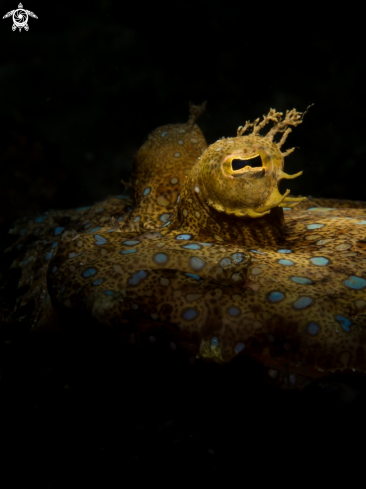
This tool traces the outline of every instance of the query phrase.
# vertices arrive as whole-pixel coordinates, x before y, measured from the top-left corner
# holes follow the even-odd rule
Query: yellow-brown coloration
[[[23,270],[19,286],[28,285],[30,289],[18,299],[17,309],[35,299],[31,322],[34,329],[66,317],[82,316],[114,328],[121,336],[157,334],[208,360],[227,362],[239,354],[248,355],[272,369],[287,366],[298,373],[313,377],[317,372],[350,369],[366,372],[366,204],[361,202],[296,198],[278,193],[278,182],[283,178],[295,178],[283,172],[284,157],[292,151],[280,152],[291,127],[301,123],[301,114],[294,109],[283,115],[272,110],[263,119],[239,128],[237,137],[220,140],[207,148],[204,137],[195,123],[195,112],[187,124],[168,125],[155,130],[136,155],[134,171],[134,209],[127,198],[111,198],[88,209],[50,213],[32,222],[19,222],[12,233],[21,235],[14,246],[24,243],[24,251],[13,264]],[[258,134],[270,121],[274,124],[265,137]],[[272,140],[277,132],[284,133],[279,144]],[[255,160],[261,162],[259,167],[249,166]],[[244,135],[249,126],[253,128],[252,134]]]

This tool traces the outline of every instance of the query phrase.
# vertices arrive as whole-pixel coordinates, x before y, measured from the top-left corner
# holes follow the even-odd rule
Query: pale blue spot
[[[336,318],[336,319],[341,325],[343,329],[347,332],[349,332],[350,331],[351,321],[347,318],[341,315],[337,315]]]
[[[292,253],[292,250],[286,249],[280,249],[279,248],[278,253],[282,253],[287,254]]]
[[[202,269],[206,264],[203,260],[198,257],[191,257],[189,261],[193,269],[198,270]]]
[[[108,290],[104,291],[105,296],[106,295],[110,295],[108,296],[114,295],[114,292],[109,290]]]
[[[307,224],[307,229],[311,230],[315,229],[318,229],[324,226],[324,224],[309,224],[308,226]]]
[[[56,248],[58,246],[58,242],[57,241],[52,244],[52,248]]]
[[[106,231],[107,233],[114,232],[114,229],[112,228]]]
[[[21,235],[19,236],[24,236],[26,232],[26,229],[22,229],[19,234]]]
[[[168,133],[169,132],[165,131],[161,134],[161,137],[165,137]]]
[[[82,275],[86,278],[88,278],[96,274],[97,272],[98,271],[94,268],[89,268],[84,271]]]
[[[219,341],[217,337],[213,337],[211,341],[211,348],[215,348],[216,347],[219,345]]]
[[[308,325],[307,330],[310,335],[317,335],[319,331],[319,325],[313,322]]]
[[[87,232],[89,233],[90,233],[90,234],[100,230],[102,228],[100,227],[96,227]]]
[[[68,255],[68,257],[71,258],[69,259],[74,258],[83,254],[84,253],[83,251],[78,253],[72,252],[71,251]]]
[[[182,234],[180,235],[179,235],[175,238],[178,239],[183,240],[187,240],[191,239],[192,236],[189,234]]]
[[[290,266],[295,265],[293,264],[295,263],[290,260],[285,259],[282,259],[278,260],[278,263],[285,266]]]
[[[362,289],[366,287],[366,280],[365,280],[362,278],[355,276],[351,276],[346,280],[345,279],[344,283],[347,287],[358,290]]]
[[[183,315],[184,319],[188,320],[192,320],[193,319],[197,316],[197,311],[194,309],[186,309],[183,313]]]
[[[148,187],[144,189],[146,190],[143,191],[143,195],[145,196],[149,194],[151,190],[151,189],[152,188]]]
[[[285,207],[284,207],[283,206],[283,210],[289,211],[294,209],[291,208]]]
[[[282,292],[277,291],[273,291],[269,294],[268,298],[270,302],[277,302],[283,300],[285,296]]]
[[[121,243],[127,246],[132,246],[136,245],[140,243],[140,241],[136,240],[128,240]]]
[[[245,344],[241,342],[240,342],[235,346],[234,350],[236,354],[237,352],[237,354],[244,350],[245,346]]]
[[[242,261],[243,261],[243,254],[241,253],[235,253],[231,255],[236,263],[238,263]]]
[[[83,211],[87,210],[91,208],[91,206],[86,206],[82,207],[79,207],[74,210],[78,211]]]
[[[170,216],[170,214],[163,214],[158,218],[163,222],[167,221]]]
[[[168,260],[168,255],[167,255],[164,253],[158,253],[154,255],[154,259],[156,263],[161,264],[163,264],[167,262]]]
[[[366,220],[362,220],[362,221],[357,222],[354,224],[361,225],[366,225]]]
[[[200,278],[201,277],[195,274],[187,273],[185,273],[185,275],[196,280],[199,280]]]
[[[318,266],[324,266],[328,264],[330,260],[324,257],[314,257],[310,259],[311,263]]]
[[[45,255],[45,259],[48,260],[52,257],[53,253],[52,251],[46,254]]]
[[[105,211],[104,210],[104,208],[99,208],[95,211],[98,213]]]
[[[222,267],[225,267],[231,265],[231,259],[227,257],[223,258],[220,262],[220,266]]]
[[[333,210],[335,210],[335,208],[323,207],[313,207],[306,210],[310,211],[314,211],[325,212]]]
[[[209,247],[213,246],[213,244],[211,243],[200,243],[201,245]]]
[[[197,244],[193,243],[191,244],[183,245],[182,248],[194,250],[198,250],[201,249],[201,246]]]
[[[264,254],[262,255],[266,254],[266,253],[256,250],[250,250],[251,252],[259,254]]]
[[[29,265],[27,264],[31,262],[34,261],[34,258],[35,257],[31,256],[29,257],[24,261],[22,262],[22,266],[24,266]]]
[[[63,231],[66,228],[64,227],[59,227],[61,226],[57,227],[54,230],[54,234],[56,235],[60,235]]]
[[[120,253],[124,255],[125,254],[129,254],[134,253],[138,250],[134,249],[129,249],[131,250],[124,250],[120,252]]]
[[[313,303],[313,299],[309,297],[304,296],[302,297],[301,297],[296,301],[293,304],[293,306],[297,309],[302,309],[307,307]]]
[[[121,215],[117,220],[119,223],[124,217],[124,215]]]
[[[38,216],[35,220],[34,222],[39,223],[46,219],[48,217],[46,216]]]
[[[57,266],[53,266],[51,269],[51,273],[54,274],[57,270]]]
[[[105,279],[100,278],[98,279],[93,282],[91,283],[96,286],[101,284],[104,280]]]
[[[127,195],[116,195],[115,198],[122,199],[128,199],[131,198]]]
[[[229,315],[233,316],[237,316],[239,315],[241,311],[238,307],[232,306],[233,307],[229,307],[228,310]]]
[[[96,244],[98,245],[102,245],[106,243],[107,241],[107,239],[102,236],[98,235],[94,235],[95,241],[96,239]]]
[[[90,228],[89,227],[93,224],[91,223],[87,224],[84,226],[84,229]]]
[[[144,270],[140,270],[140,271],[132,275],[130,279],[129,280],[129,284],[132,285],[136,285],[142,280],[147,277],[147,274]]]
[[[168,226],[171,222],[172,221],[169,221],[162,226],[163,227],[164,227]]]
[[[136,222],[140,221],[141,217],[140,216],[136,216],[134,219],[134,222]]]
[[[23,246],[23,244],[19,244],[16,246],[17,250],[20,250]]]
[[[299,277],[293,276],[295,277],[290,277],[292,278],[290,279],[296,283],[305,285],[314,283],[309,279],[305,277]]]

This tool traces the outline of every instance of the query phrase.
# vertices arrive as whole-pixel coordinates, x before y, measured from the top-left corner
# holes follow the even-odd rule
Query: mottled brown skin
[[[18,223],[12,232],[21,235],[14,246],[24,246],[13,266],[22,268],[20,286],[28,285],[30,290],[19,298],[17,309],[35,298],[31,322],[33,329],[57,323],[58,317],[81,314],[115,330],[125,338],[132,334],[145,339],[144,334],[174,339],[174,347],[183,348],[208,360],[228,362],[238,355],[247,355],[268,366],[271,376],[285,366],[297,374],[315,376],[322,372],[350,369],[366,372],[366,203],[334,200],[296,198],[277,192],[280,178],[294,178],[283,172],[284,157],[293,150],[282,153],[280,149],[290,131],[290,126],[301,124],[301,114],[293,110],[283,116],[271,109],[268,116],[239,128],[237,137],[220,140],[207,148],[204,137],[192,117],[188,123],[164,126],[153,131],[136,156],[133,179],[134,206],[129,199],[112,197],[86,210],[52,212],[31,222]],[[258,134],[269,121],[274,125],[265,137]],[[259,156],[263,167],[252,168],[249,163]],[[243,168],[233,170],[232,160],[243,160]],[[284,133],[279,144],[272,141],[277,132]],[[252,135],[243,135],[249,126],[253,128]]]

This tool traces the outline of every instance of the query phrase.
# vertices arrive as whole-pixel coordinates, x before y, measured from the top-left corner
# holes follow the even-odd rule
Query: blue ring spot
[[[129,284],[132,285],[136,285],[142,280],[147,277],[147,273],[143,270],[141,270],[131,276],[129,280]]]
[[[234,316],[239,316],[241,312],[240,308],[233,306],[231,307],[229,307],[228,310],[229,315]]]
[[[141,217],[140,216],[136,216],[134,219],[134,222],[136,222],[140,221]]]
[[[197,315],[197,311],[194,309],[189,308],[184,311],[183,314],[184,319],[189,320],[190,320],[194,319]]]
[[[238,263],[242,261],[243,261],[243,254],[241,253],[235,253],[231,255],[236,263]]]
[[[225,267],[231,265],[231,259],[227,257],[223,258],[220,262],[220,266],[222,267]]]
[[[165,137],[168,133],[169,132],[165,131],[161,134],[161,137]]]
[[[187,273],[185,273],[185,275],[196,280],[199,280],[200,278],[201,277],[195,274]]]
[[[79,207],[74,210],[78,211],[84,211],[89,209],[93,206],[85,206],[83,207]]]
[[[170,215],[171,214],[162,214],[159,218],[162,222],[166,222],[169,219]]]
[[[192,235],[188,234],[182,234],[180,235],[179,235],[175,238],[178,239],[183,240],[187,240],[191,239]]]
[[[296,283],[305,285],[314,283],[309,279],[305,277],[299,277],[295,276],[290,279]]]
[[[55,228],[54,231],[54,235],[60,235],[63,231],[65,228],[66,227],[61,227],[59,226]]]
[[[347,287],[358,290],[362,289],[366,287],[366,280],[365,280],[362,278],[355,276],[351,276],[346,280],[345,279],[344,283]]]
[[[216,347],[219,345],[219,341],[217,337],[213,337],[211,341],[211,348],[215,348]]]
[[[197,250],[201,249],[201,246],[197,244],[193,243],[191,244],[183,245],[182,248],[186,249]]]
[[[346,332],[350,332],[351,321],[347,318],[341,315],[337,315],[336,318],[336,320],[340,323],[342,327]]]
[[[292,250],[286,249],[280,249],[276,252],[281,253],[287,254],[292,253]]]
[[[310,259],[311,263],[317,266],[324,266],[328,264],[330,260],[324,257],[314,257]]]
[[[129,250],[124,250],[120,252],[122,255],[134,253],[138,250],[134,249],[131,249]]]
[[[107,241],[107,239],[102,236],[98,235],[94,235],[95,241],[96,239],[96,244],[98,245],[102,245],[106,243]]]
[[[149,194],[151,190],[151,189],[152,188],[148,187],[144,189],[143,194],[145,196]]]
[[[105,279],[100,278],[98,279],[93,282],[92,281],[92,285],[100,285],[104,280]]]
[[[271,302],[277,302],[283,300],[285,296],[282,292],[276,291],[272,291],[268,296],[268,300]]]
[[[290,266],[295,265],[293,264],[295,263],[290,260],[285,259],[282,259],[278,260],[278,263],[285,266]]]
[[[140,243],[140,241],[136,240],[128,240],[126,241],[125,241],[121,244],[128,246],[132,246],[136,245]]]
[[[240,342],[235,346],[234,350],[236,354],[237,352],[237,354],[244,350],[245,346],[245,344],[241,342]]]
[[[319,329],[319,325],[313,322],[312,322],[308,325],[307,329],[308,333],[313,336],[318,334],[320,327]]]
[[[313,299],[309,297],[304,296],[302,297],[301,297],[296,301],[293,304],[293,306],[297,309],[302,309],[307,307],[313,303]]]
[[[97,272],[98,271],[94,268],[88,268],[90,269],[86,269],[82,274],[85,278],[88,278],[96,274]]]
[[[46,219],[48,217],[46,216],[38,216],[35,220],[34,222],[39,223]]]
[[[168,260],[168,255],[164,253],[158,253],[154,255],[154,261],[159,264],[165,264]]]
[[[198,257],[191,257],[189,261],[192,268],[196,270],[200,270],[206,265],[205,261],[204,261]]]
[[[324,224],[309,224],[308,226],[307,224],[307,229],[311,230],[315,229],[318,229],[324,226]]]

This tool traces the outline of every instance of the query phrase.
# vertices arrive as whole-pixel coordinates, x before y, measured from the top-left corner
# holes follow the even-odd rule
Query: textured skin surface
[[[112,197],[89,208],[45,213],[31,221],[18,221],[11,232],[19,236],[12,248],[20,251],[12,267],[21,269],[20,294],[11,321],[20,321],[23,307],[33,303],[27,314],[31,329],[54,326],[68,318],[79,317],[115,329],[122,338],[139,342],[160,336],[167,339],[171,348],[183,348],[205,359],[226,363],[239,355],[248,355],[273,369],[289,366],[291,370],[306,376],[316,376],[317,372],[350,369],[366,372],[366,202],[295,198],[278,192],[278,180],[292,177],[283,172],[285,154],[280,149],[292,127],[301,123],[301,115],[294,110],[284,116],[271,110],[266,118],[238,129],[238,137],[219,140],[208,148],[203,135],[191,116],[189,123],[159,127],[151,135],[135,157],[133,181],[133,201],[126,196]],[[274,125],[265,137],[258,134],[269,121]],[[284,134],[279,144],[272,141],[277,131]],[[250,162],[259,158],[262,166],[251,167]],[[251,136],[243,135],[249,127],[254,127]],[[239,162],[239,169],[234,169],[233,161]]]

